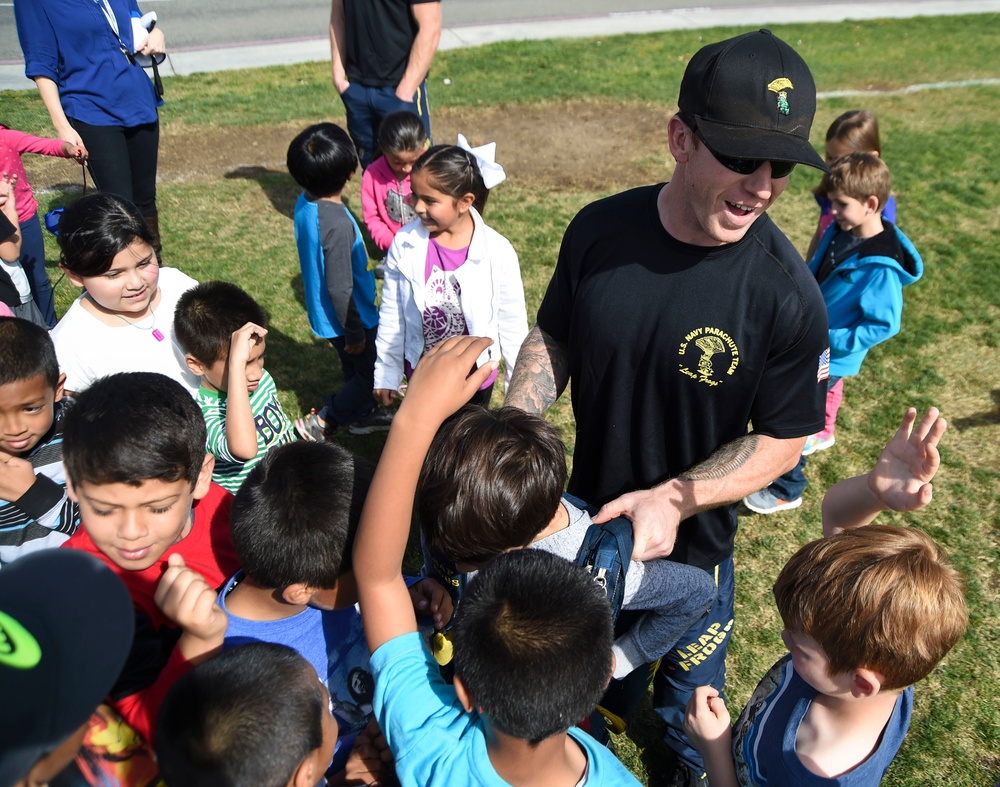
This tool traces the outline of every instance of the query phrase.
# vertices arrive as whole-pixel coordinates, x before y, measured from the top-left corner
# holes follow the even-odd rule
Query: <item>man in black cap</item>
[[[634,522],[636,559],[668,558],[706,569],[718,581],[718,600],[705,621],[680,639],[655,680],[654,706],[668,723],[667,741],[680,758],[675,783],[697,782],[703,770],[701,759],[682,733],[687,697],[700,683],[723,687],[726,649],[733,622],[733,554],[737,501],[795,465],[808,435],[823,424],[826,373],[827,323],[823,299],[799,254],[765,213],[786,187],[795,163],[827,169],[807,140],[816,105],[815,84],[805,62],[784,42],[763,29],[705,47],[693,56],[682,79],[678,112],[668,121],[668,141],[676,165],[671,182],[635,189],[589,205],[570,224],[535,325],[522,346],[506,403],[539,413],[552,405],[570,380],[577,430],[569,492],[604,507],[594,521],[625,515]]]

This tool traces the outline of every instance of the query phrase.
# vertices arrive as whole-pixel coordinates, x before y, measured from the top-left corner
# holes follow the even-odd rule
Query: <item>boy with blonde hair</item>
[[[836,534],[806,544],[784,566],[774,586],[774,596],[785,627],[781,637],[790,651],[761,680],[733,729],[723,700],[710,685],[697,689],[686,710],[685,729],[705,758],[709,783],[716,787],[776,784],[817,785],[878,785],[909,728],[914,683],[929,674],[963,634],[968,620],[962,577],[947,561],[944,551],[926,534],[910,527],[866,526],[880,509],[917,509],[931,500],[930,480],[938,465],[936,443],[946,426],[932,407],[912,434],[916,412],[911,409],[871,473],[842,482],[829,491],[823,510],[836,518]]]
[[[829,362],[819,370],[827,378],[827,394],[824,430],[807,438],[798,466],[774,481],[766,488],[745,497],[744,504],[755,513],[768,514],[799,507],[807,482],[804,472],[807,456],[835,445],[834,428],[843,393],[843,378],[857,375],[869,350],[900,332],[904,287],[922,278],[923,261],[912,243],[895,225],[881,217],[892,188],[888,167],[879,156],[869,153],[851,153],[835,160],[820,184],[831,201],[835,220],[827,229],[808,265],[819,285],[827,310],[829,326]]]

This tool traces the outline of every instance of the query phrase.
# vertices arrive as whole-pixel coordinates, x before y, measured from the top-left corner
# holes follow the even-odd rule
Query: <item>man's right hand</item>
[[[676,481],[669,481],[655,488],[627,493],[604,505],[593,519],[594,524],[602,524],[622,515],[633,523],[634,546],[632,560],[643,561],[669,556],[673,550],[680,522],[685,516],[682,512],[682,496]]]

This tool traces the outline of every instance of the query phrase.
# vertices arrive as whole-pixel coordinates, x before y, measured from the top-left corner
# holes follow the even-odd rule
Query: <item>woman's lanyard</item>
[[[131,64],[136,65],[135,58],[123,41],[120,36],[119,26],[116,18],[108,0],[92,0],[100,9],[108,22],[122,52]]]

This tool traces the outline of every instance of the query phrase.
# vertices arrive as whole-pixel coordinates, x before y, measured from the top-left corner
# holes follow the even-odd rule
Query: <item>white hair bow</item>
[[[474,148],[470,146],[466,137],[462,134],[458,134],[457,146],[472,154],[476,160],[482,177],[487,189],[491,189],[505,180],[506,176],[503,167],[495,161],[496,142],[491,142]]]

